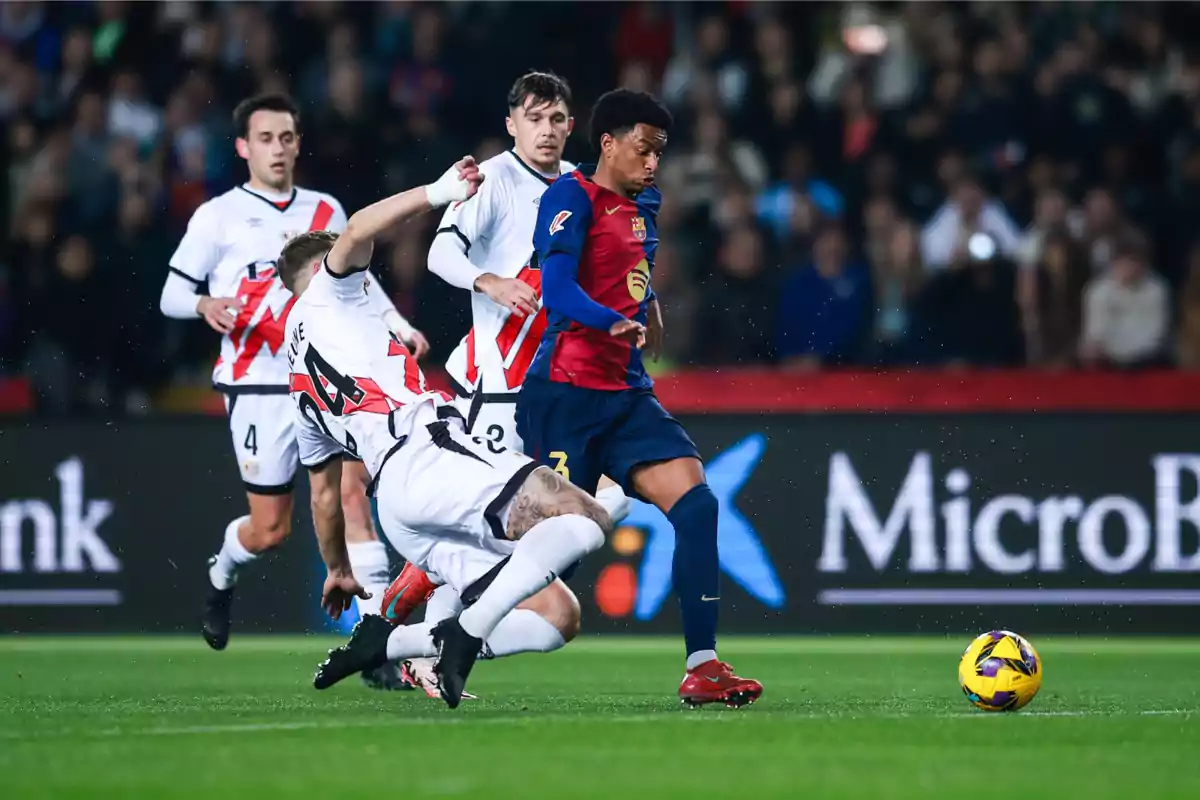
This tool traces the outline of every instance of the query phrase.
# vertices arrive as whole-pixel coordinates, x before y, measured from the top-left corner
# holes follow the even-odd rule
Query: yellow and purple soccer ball
[[[977,707],[986,711],[1014,711],[1028,704],[1036,695],[1042,684],[1044,667],[1041,659],[1031,644],[1023,637],[1010,631],[996,630],[981,635],[972,641],[963,654],[959,667],[959,681],[964,694]]]

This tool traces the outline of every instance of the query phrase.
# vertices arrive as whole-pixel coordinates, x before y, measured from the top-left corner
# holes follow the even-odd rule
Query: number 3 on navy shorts
[[[549,458],[555,462],[553,468],[554,471],[562,476],[566,480],[570,481],[570,472],[567,465],[568,455],[565,451],[553,451],[549,453]]]

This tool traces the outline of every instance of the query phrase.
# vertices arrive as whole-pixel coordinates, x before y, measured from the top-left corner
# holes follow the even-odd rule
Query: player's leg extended
[[[206,598],[202,622],[202,632],[210,647],[219,651],[226,647],[230,635],[234,589],[239,572],[286,538],[290,532],[292,497],[289,486],[288,494],[266,495],[251,492],[247,494],[251,514],[235,519],[227,526],[220,551],[210,559],[209,570],[210,590]]]
[[[548,586],[522,602],[502,619],[485,642],[479,654],[479,659],[491,659],[532,652],[550,653],[564,646],[579,634],[581,617],[579,601],[562,580],[556,580]],[[405,661],[405,677],[424,691],[429,698],[440,699],[440,684],[434,669],[435,659],[419,651]],[[437,590],[427,606],[425,620],[421,625],[431,630],[438,622],[458,615],[462,609],[457,593],[448,583]],[[388,651],[399,658],[405,654],[401,650],[412,641],[406,634],[404,639],[389,640]],[[490,582],[498,569],[484,576],[479,583]],[[463,699],[474,699],[474,695],[463,692]]]
[[[210,560],[209,575],[211,587],[206,599],[202,622],[202,633],[210,646],[218,650],[225,649],[230,633],[233,595],[238,573],[262,555],[285,540],[290,532],[292,513],[292,488],[297,459],[295,441],[291,426],[292,412],[287,395],[249,395],[229,398],[228,407],[232,437],[247,495],[250,514],[228,523],[220,551]]]
[[[452,708],[457,705],[472,667],[484,642],[491,637],[504,617],[523,601],[554,582],[561,571],[601,546],[612,527],[607,514],[591,497],[570,484],[559,475],[543,467],[538,467],[531,472],[523,470],[517,474],[527,476],[507,506],[507,521],[503,535],[516,543],[510,558],[475,604],[468,608],[456,619],[443,621],[434,628],[433,635],[440,656],[435,671],[439,678],[442,697]]]
[[[458,706],[469,674],[482,649],[506,615],[524,601],[552,583],[564,568],[601,546],[611,525],[606,512],[595,500],[554,473],[513,452],[493,453],[466,434],[457,420],[445,420],[413,426],[407,442],[379,476],[377,495],[385,534],[401,554],[427,569],[435,544],[458,541],[508,558],[476,603],[456,618],[447,619],[424,632],[419,625],[376,631],[375,617],[365,617],[349,644],[333,652],[313,683],[320,688],[346,676],[343,671],[388,655],[378,644],[394,637],[395,652],[419,653],[423,636],[431,637],[438,653],[437,673],[442,697],[451,707]]]
[[[739,678],[717,658],[716,643],[719,598],[718,501],[706,482],[700,455],[678,421],[669,415],[650,393],[631,396],[631,405],[623,425],[610,439],[606,454],[615,474],[625,474],[627,486],[660,509],[667,517],[675,531],[675,547],[672,566],[673,584],[681,606],[688,671],[680,690],[681,699],[690,703],[725,702],[733,706],[755,701],[763,690],[758,682]]]
[[[546,469],[537,469],[525,459],[511,454],[493,458],[501,467],[457,458],[453,470],[465,483],[483,491],[473,494],[463,486],[453,493],[445,490],[446,467],[385,474],[381,492],[391,485],[403,488],[394,504],[390,492],[381,497],[380,513],[385,532],[401,552],[442,574],[460,591],[470,589],[461,576],[484,574],[503,557],[498,553],[511,552],[477,602],[458,618],[386,629],[376,624],[374,616],[361,621],[348,644],[332,652],[319,669],[313,685],[323,689],[357,670],[367,669],[389,658],[429,656],[436,648],[439,658],[435,670],[442,698],[454,708],[461,700],[467,677],[479,656],[507,654],[520,651],[557,649],[578,630],[578,612],[574,597],[561,585],[520,609],[516,607],[556,581],[555,573],[600,546],[610,525],[606,513],[593,499]],[[440,547],[450,552],[464,532],[481,536],[478,546],[468,543],[468,551],[491,550],[485,567],[468,572],[462,564],[433,564]],[[423,557],[409,547],[421,528],[433,529],[435,520],[460,519],[463,530],[457,539],[441,540]],[[468,436],[455,437],[455,455],[471,450]],[[406,498],[425,498],[415,510],[405,506]],[[413,481],[427,480],[429,492]]]

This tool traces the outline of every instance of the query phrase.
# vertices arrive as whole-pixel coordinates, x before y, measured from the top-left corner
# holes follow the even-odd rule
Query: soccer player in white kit
[[[571,93],[567,81],[549,72],[532,72],[519,77],[508,94],[506,126],[514,147],[478,165],[486,179],[475,198],[453,204],[446,210],[428,255],[428,268],[452,286],[471,292],[472,327],[445,364],[469,433],[485,446],[524,452],[514,421],[516,397],[547,325],[546,314],[540,310],[541,273],[529,264],[540,196],[559,175],[570,173],[575,167],[561,158],[574,123],[569,108]],[[394,622],[401,622],[411,610],[429,597],[426,619],[453,614],[459,601],[450,587],[435,593],[433,584],[408,565],[385,594],[384,613]],[[616,524],[628,513],[629,503],[620,486],[605,478],[596,496]],[[406,665],[406,677],[434,696],[436,692],[430,681],[432,662],[415,660]]]
[[[607,512],[591,497],[550,470],[513,451],[476,442],[465,430],[463,417],[446,394],[429,389],[411,353],[370,310],[366,272],[376,236],[427,209],[473,196],[483,178],[469,157],[455,165],[435,183],[382,200],[354,214],[341,237],[325,232],[306,233],[286,245],[279,261],[280,277],[298,298],[289,317],[286,336],[291,395],[295,403],[300,460],[310,473],[314,525],[328,570],[322,602],[335,615],[365,593],[352,575],[345,550],[340,488],[342,456],[361,458],[371,476],[370,491],[377,499],[381,526],[390,543],[408,560],[465,596],[484,574],[495,573],[476,601],[458,616],[394,628],[380,615],[363,616],[347,645],[332,651],[313,681],[322,690],[345,677],[391,660],[438,655],[434,669],[441,697],[453,708],[459,704],[470,669],[481,653],[498,655],[546,647],[511,647],[512,634],[535,623],[552,630],[551,620],[516,606],[536,595],[552,595],[573,606],[574,598],[556,575],[602,545],[611,525]],[[566,637],[552,629],[559,647]]]
[[[175,318],[201,318],[222,335],[221,356],[213,371],[214,388],[225,395],[234,448],[249,501],[249,515],[236,518],[226,528],[223,544],[209,568],[210,585],[203,621],[203,633],[211,648],[224,649],[229,637],[232,598],[238,571],[289,536],[291,522],[293,477],[297,466],[297,447],[290,399],[287,395],[288,366],[282,345],[285,322],[295,300],[276,275],[276,260],[286,242],[309,230],[344,230],[346,214],[333,196],[294,186],[293,173],[299,150],[298,110],[290,98],[280,95],[261,95],[242,102],[234,112],[237,154],[248,162],[249,181],[199,206],[173,257],[161,299],[162,313]],[[391,577],[387,549],[374,533],[362,465],[346,470],[344,486],[350,556],[356,577],[379,598]],[[423,337],[400,316],[383,291],[373,282],[370,308],[421,355],[428,347]],[[396,668],[363,677],[371,686],[397,689],[403,683]],[[362,613],[379,613],[378,598],[360,602]],[[210,296],[198,295],[198,289],[207,280]]]

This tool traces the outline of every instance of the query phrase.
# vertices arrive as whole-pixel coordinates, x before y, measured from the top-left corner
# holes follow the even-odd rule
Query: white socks
[[[717,659],[717,654],[715,650],[704,650],[697,651],[688,655],[686,663],[686,669],[690,671],[702,664]]]
[[[534,611],[527,609],[514,609],[502,619],[487,639],[484,650],[485,657],[502,657],[525,652],[550,652],[564,646],[566,642],[557,628]]]
[[[410,625],[402,625],[395,628],[389,636],[387,643],[386,653],[389,661],[427,657],[432,657],[437,653],[430,633],[434,625],[433,623],[423,622]]]
[[[532,527],[517,543],[510,559],[476,603],[459,616],[459,622],[466,633],[486,641],[503,618],[521,602],[547,586],[566,568],[604,544],[604,534],[595,522],[581,515],[564,515],[545,520]]]
[[[425,609],[424,622],[436,623],[457,615],[462,609],[460,598],[455,590],[448,584],[444,584],[436,589],[430,597],[426,604]]]
[[[356,599],[359,615],[380,614],[382,598],[390,582],[390,565],[386,547],[380,540],[349,543],[346,545],[353,576],[372,596],[368,599]]]
[[[488,638],[480,655],[481,658],[498,658],[525,652],[550,652],[565,646],[565,641],[557,628],[535,612],[528,609],[515,609],[503,618]],[[437,653],[430,634],[435,622],[424,622],[419,624],[399,626],[389,636],[387,643],[387,656],[389,660],[432,658]]]
[[[242,523],[250,520],[250,516],[242,516],[232,521],[226,528],[222,546],[209,570],[210,581],[214,588],[224,591],[231,588],[236,581],[237,573],[240,567],[257,559],[257,555],[249,552],[241,543],[238,537],[238,530]]]
[[[595,498],[598,502],[608,513],[613,524],[619,524],[629,513],[631,505],[630,498],[626,496],[620,485],[611,485],[596,491]]]

